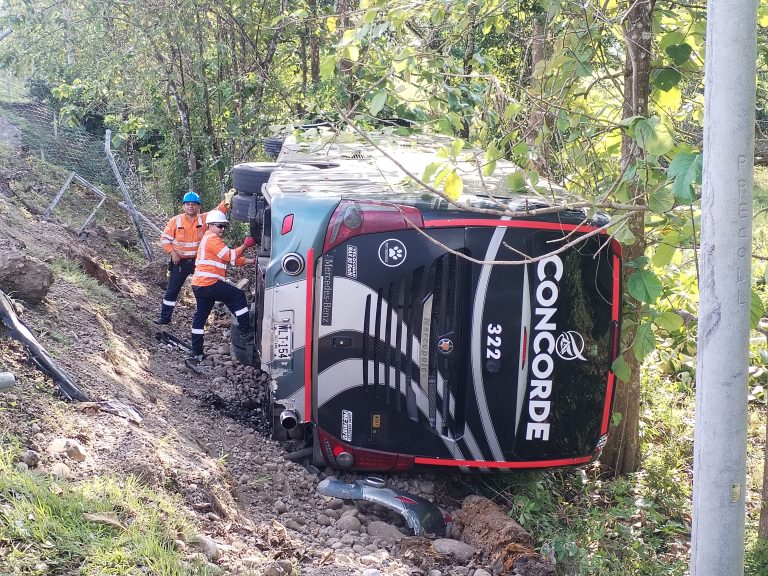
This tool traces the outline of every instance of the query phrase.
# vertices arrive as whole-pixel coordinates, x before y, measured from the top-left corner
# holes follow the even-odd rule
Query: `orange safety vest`
[[[243,246],[233,249],[229,248],[217,234],[207,231],[202,238],[195,263],[195,270],[191,282],[192,286],[209,286],[220,280],[224,280],[226,275],[226,269],[228,265],[243,265],[246,259],[242,255],[245,249]]]
[[[167,254],[171,254],[174,250],[178,252],[182,259],[188,259],[195,258],[202,238],[206,230],[206,224],[207,212],[200,214],[194,218],[189,218],[183,213],[171,218],[168,222],[161,236],[162,247]],[[226,213],[228,208],[224,202],[221,202],[216,209]]]

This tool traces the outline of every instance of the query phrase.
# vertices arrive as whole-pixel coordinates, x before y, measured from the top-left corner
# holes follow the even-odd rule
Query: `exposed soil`
[[[223,309],[212,314],[206,337],[205,377],[189,373],[183,362],[185,352],[158,342],[152,319],[157,314],[163,289],[154,281],[163,263],[144,264],[137,255],[109,242],[105,227],[93,227],[82,239],[60,221],[44,221],[20,205],[17,198],[45,207],[57,190],[37,179],[21,152],[0,169],[0,249],[21,251],[53,264],[67,261],[75,244],[110,273],[120,292],[59,273],[44,302],[31,308],[19,303],[20,317],[92,401],[120,400],[136,408],[144,419],[139,425],[91,405],[69,404],[58,398],[52,381],[29,362],[23,347],[0,328],[0,371],[14,371],[18,382],[11,390],[0,393],[0,427],[22,441],[22,448],[38,451],[41,462],[29,473],[51,473],[55,467],[74,481],[97,475],[134,475],[151,487],[178,493],[202,533],[215,541],[218,553],[208,557],[228,574],[409,574],[483,575],[481,555],[459,561],[453,556],[433,552],[427,540],[411,538],[400,540],[368,533],[372,521],[384,521],[409,534],[401,518],[380,507],[334,500],[318,495],[314,487],[330,470],[321,471],[283,459],[283,448],[270,440],[264,383],[255,369],[240,365],[229,356],[228,334],[229,318]],[[436,500],[449,511],[459,506],[467,487],[462,475],[427,473],[386,477],[389,484]],[[195,301],[186,287],[169,330],[186,341]],[[52,441],[63,438],[78,441],[86,456],[82,463],[53,448]],[[127,219],[118,212],[106,228],[127,228]],[[354,515],[359,522],[340,519]],[[188,554],[199,552],[190,544]]]
[[[19,148],[21,141],[21,134],[18,128],[5,118],[0,115],[0,142],[4,142],[7,145],[14,148]]]

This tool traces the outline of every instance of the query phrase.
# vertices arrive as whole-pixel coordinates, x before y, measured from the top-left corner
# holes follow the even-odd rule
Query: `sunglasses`
[[[227,224],[226,224],[215,223],[211,225],[217,227],[221,229],[225,229],[227,226]]]

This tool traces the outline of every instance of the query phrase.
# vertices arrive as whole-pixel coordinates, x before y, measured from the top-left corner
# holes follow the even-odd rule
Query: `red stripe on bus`
[[[314,297],[313,291],[314,275],[314,249],[309,247],[306,257],[307,261],[306,268],[306,281],[307,291],[306,295],[305,346],[305,413],[304,421],[307,422],[311,421],[312,397],[312,356],[313,334],[313,319]]]
[[[620,292],[621,280],[621,261],[618,255],[614,255],[613,262],[613,283],[612,306],[612,320],[619,321],[621,302]]]
[[[621,261],[618,254],[614,254],[613,261],[612,319],[613,322],[618,322],[620,314],[621,302],[620,292],[621,280]],[[610,422],[612,400],[615,386],[615,375],[611,369],[608,377],[603,417],[601,427],[601,435],[607,434]],[[615,360],[618,355],[618,351],[620,347],[620,331],[616,330],[612,326],[612,338],[611,363]]]
[[[569,232],[573,231],[586,233],[591,232],[598,228],[592,226],[569,224],[565,224],[554,222],[544,222],[524,220],[471,219],[453,219],[451,220],[431,220],[424,223],[425,228],[464,227],[499,227],[520,228],[541,229],[565,231]]]
[[[601,435],[607,434],[610,421],[610,416],[614,385],[615,385],[615,374],[611,371],[608,376],[608,382],[606,392],[606,396],[603,414],[603,418],[601,428]]]
[[[468,460],[458,460],[435,458],[415,457],[414,462],[416,464],[440,466],[472,467],[495,468],[499,469],[504,468],[544,468],[566,466],[578,465],[590,462],[594,458],[591,456],[584,456],[576,458],[553,460],[521,462],[482,461]]]

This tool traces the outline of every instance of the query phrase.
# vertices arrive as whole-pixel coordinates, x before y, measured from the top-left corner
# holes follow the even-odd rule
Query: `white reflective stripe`
[[[248,312],[248,308],[247,307],[236,311],[234,315],[238,316],[242,315]]]
[[[190,259],[196,256],[196,251],[176,251],[183,257],[189,257],[184,259]]]
[[[196,271],[193,276],[202,277],[210,277],[219,279],[223,279],[224,277],[225,276],[213,273],[201,271]]]
[[[181,215],[178,215],[176,218],[176,227],[179,228],[183,228],[182,220],[181,219]]]
[[[222,259],[223,259],[228,252],[229,250],[229,248],[225,246],[217,253],[217,256]]]
[[[192,334],[205,334],[205,330],[204,329],[200,329],[192,328],[191,331]]]
[[[231,256],[230,263],[233,265],[237,264],[236,263],[237,255],[235,251],[236,250],[231,250]]]
[[[196,265],[201,265],[199,264],[207,265],[211,265],[225,270],[228,264],[220,262],[211,260],[203,259],[198,258],[196,261]]]
[[[198,253],[202,255],[203,257],[201,260],[200,257],[196,263],[196,265],[203,262],[204,258],[207,251],[208,236],[204,235],[200,243],[200,247],[198,249]]]
[[[168,301],[164,299],[163,300],[162,302],[164,306],[165,305],[173,307],[177,306],[175,301]]]
[[[190,242],[182,242],[175,240],[174,239],[175,244],[185,247],[192,247],[196,248],[200,245],[198,241]]]
[[[202,215],[199,214],[198,217],[197,227],[202,227],[203,225],[203,220]]]
[[[174,237],[164,232],[161,235],[161,240],[166,239],[173,241],[175,240]]]

